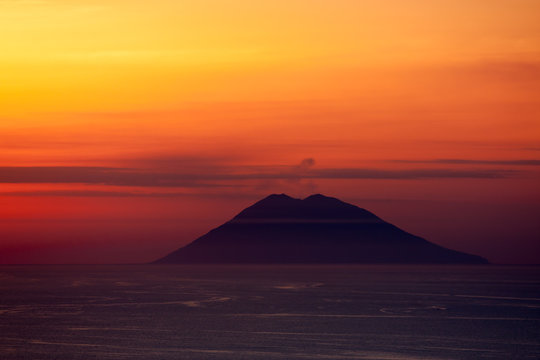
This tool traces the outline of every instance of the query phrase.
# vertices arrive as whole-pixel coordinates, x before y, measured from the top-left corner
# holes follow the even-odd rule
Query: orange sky
[[[431,1],[280,0],[264,2],[242,0],[154,1],[130,0],[0,0],[0,169],[0,263],[29,262],[147,262],[195,238],[266,194],[278,191],[301,197],[316,191],[357,204],[411,232],[448,247],[474,252],[500,262],[536,262],[540,251],[540,227],[536,225],[540,204],[540,2],[527,0]]]

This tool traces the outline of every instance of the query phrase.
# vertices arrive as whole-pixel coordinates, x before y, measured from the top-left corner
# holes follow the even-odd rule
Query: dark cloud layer
[[[508,177],[514,175],[515,171],[496,169],[388,169],[366,168],[330,168],[314,169],[312,161],[304,161],[300,166],[286,167],[281,166],[275,167],[270,166],[266,167],[205,167],[184,169],[178,168],[172,168],[167,171],[159,171],[106,167],[77,167],[67,166],[29,167],[0,167],[0,183],[74,183],[122,186],[157,187],[212,187],[229,186],[233,182],[253,180],[289,180],[312,179],[410,179],[449,178],[487,178],[492,179]]]
[[[211,178],[198,173],[192,172],[160,172],[122,168],[102,167],[95,167],[52,166],[48,167],[0,167],[0,183],[72,183],[95,184],[122,186],[146,186],[155,187],[178,186],[189,187],[222,186],[218,184],[209,184],[204,181]]]
[[[481,160],[459,159],[434,159],[432,160],[392,160],[392,162],[407,163],[414,163],[437,164],[444,164],[465,165],[469,164],[474,165],[506,165],[529,166],[540,166],[540,160],[534,159],[527,159],[505,160]]]
[[[159,193],[155,192],[147,193],[143,193],[128,191],[105,191],[83,190],[45,190],[41,191],[22,191],[4,192],[0,192],[0,196],[18,196],[23,197],[46,196],[75,197],[161,197],[180,196],[183,194],[177,193]]]

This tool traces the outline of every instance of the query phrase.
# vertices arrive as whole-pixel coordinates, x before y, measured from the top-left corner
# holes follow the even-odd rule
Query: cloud
[[[498,170],[494,169],[485,170],[479,169],[466,170],[446,169],[410,169],[390,170],[380,169],[358,168],[343,168],[339,169],[322,169],[313,172],[309,178],[334,179],[415,179],[438,178],[504,178],[516,173],[511,171]]]
[[[47,196],[72,197],[162,197],[181,196],[186,194],[178,193],[158,193],[154,192],[150,193],[141,193],[129,191],[106,191],[84,190],[47,190],[43,191],[22,191],[4,192],[0,192],[0,196],[13,196],[24,197]]]
[[[536,82],[540,77],[540,62],[536,61],[518,61],[520,60],[510,61],[485,60],[475,64],[473,64],[468,68],[479,76],[489,77],[495,79],[515,82],[519,81]]]
[[[173,186],[195,187],[214,186],[222,186],[224,185],[205,183],[206,180],[216,180],[202,174],[193,172],[158,172],[123,168],[101,167],[93,167],[55,166],[41,167],[0,167],[0,183],[71,183],[96,184],[122,186],[160,187]]]
[[[432,160],[391,160],[392,162],[407,163],[414,163],[437,164],[452,164],[459,165],[461,164],[466,165],[470,164],[475,165],[505,165],[528,166],[540,166],[540,160],[536,159],[525,159],[503,160],[482,160],[460,159],[434,159]]]
[[[283,167],[266,169],[265,174],[268,176],[272,176],[272,174],[277,174],[279,178],[268,178],[263,181],[259,181],[257,189],[267,192],[272,189],[280,189],[280,191],[289,193],[299,197],[303,197],[317,192],[318,187],[314,179],[309,178],[310,171],[315,164],[315,160],[312,158],[304,158],[298,165],[291,167]],[[249,171],[251,169],[245,169]]]
[[[301,165],[293,167],[273,166],[244,167],[224,166],[207,166],[153,170],[106,167],[43,166],[25,167],[0,167],[0,183],[72,183],[148,187],[230,187],[239,182],[251,180],[276,180],[329,179],[408,179],[453,178],[487,178],[492,179],[509,177],[517,174],[516,171],[496,169],[387,169],[367,168],[332,168],[314,169],[310,167],[315,163],[312,159],[302,161]]]
[[[315,160],[312,158],[305,158],[307,159],[303,159],[298,166],[297,166],[299,170],[306,170],[314,166],[315,164]]]

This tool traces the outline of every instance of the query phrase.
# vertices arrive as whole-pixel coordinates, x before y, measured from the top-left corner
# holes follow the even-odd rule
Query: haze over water
[[[537,359],[540,355],[540,267],[484,266],[416,266],[412,265],[286,266],[231,266],[205,265],[195,266],[125,265],[121,266],[2,266],[0,272],[0,358],[5,359],[348,359]]]

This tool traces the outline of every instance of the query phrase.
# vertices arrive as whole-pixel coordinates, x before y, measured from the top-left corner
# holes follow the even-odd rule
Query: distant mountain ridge
[[[315,194],[303,199],[296,199],[284,194],[272,194],[242,211],[232,219],[185,246],[154,262],[157,263],[435,263],[484,264],[489,262],[482,257],[445,248],[408,233],[381,219],[369,211],[337,199],[319,194]]]
[[[318,194],[311,195],[303,200],[290,197],[284,194],[272,194],[251,206],[240,212],[233,220],[252,219],[310,219],[315,220],[348,219],[358,219],[362,218],[377,221],[383,221],[368,211],[347,203],[341,201],[335,198],[325,196]]]

